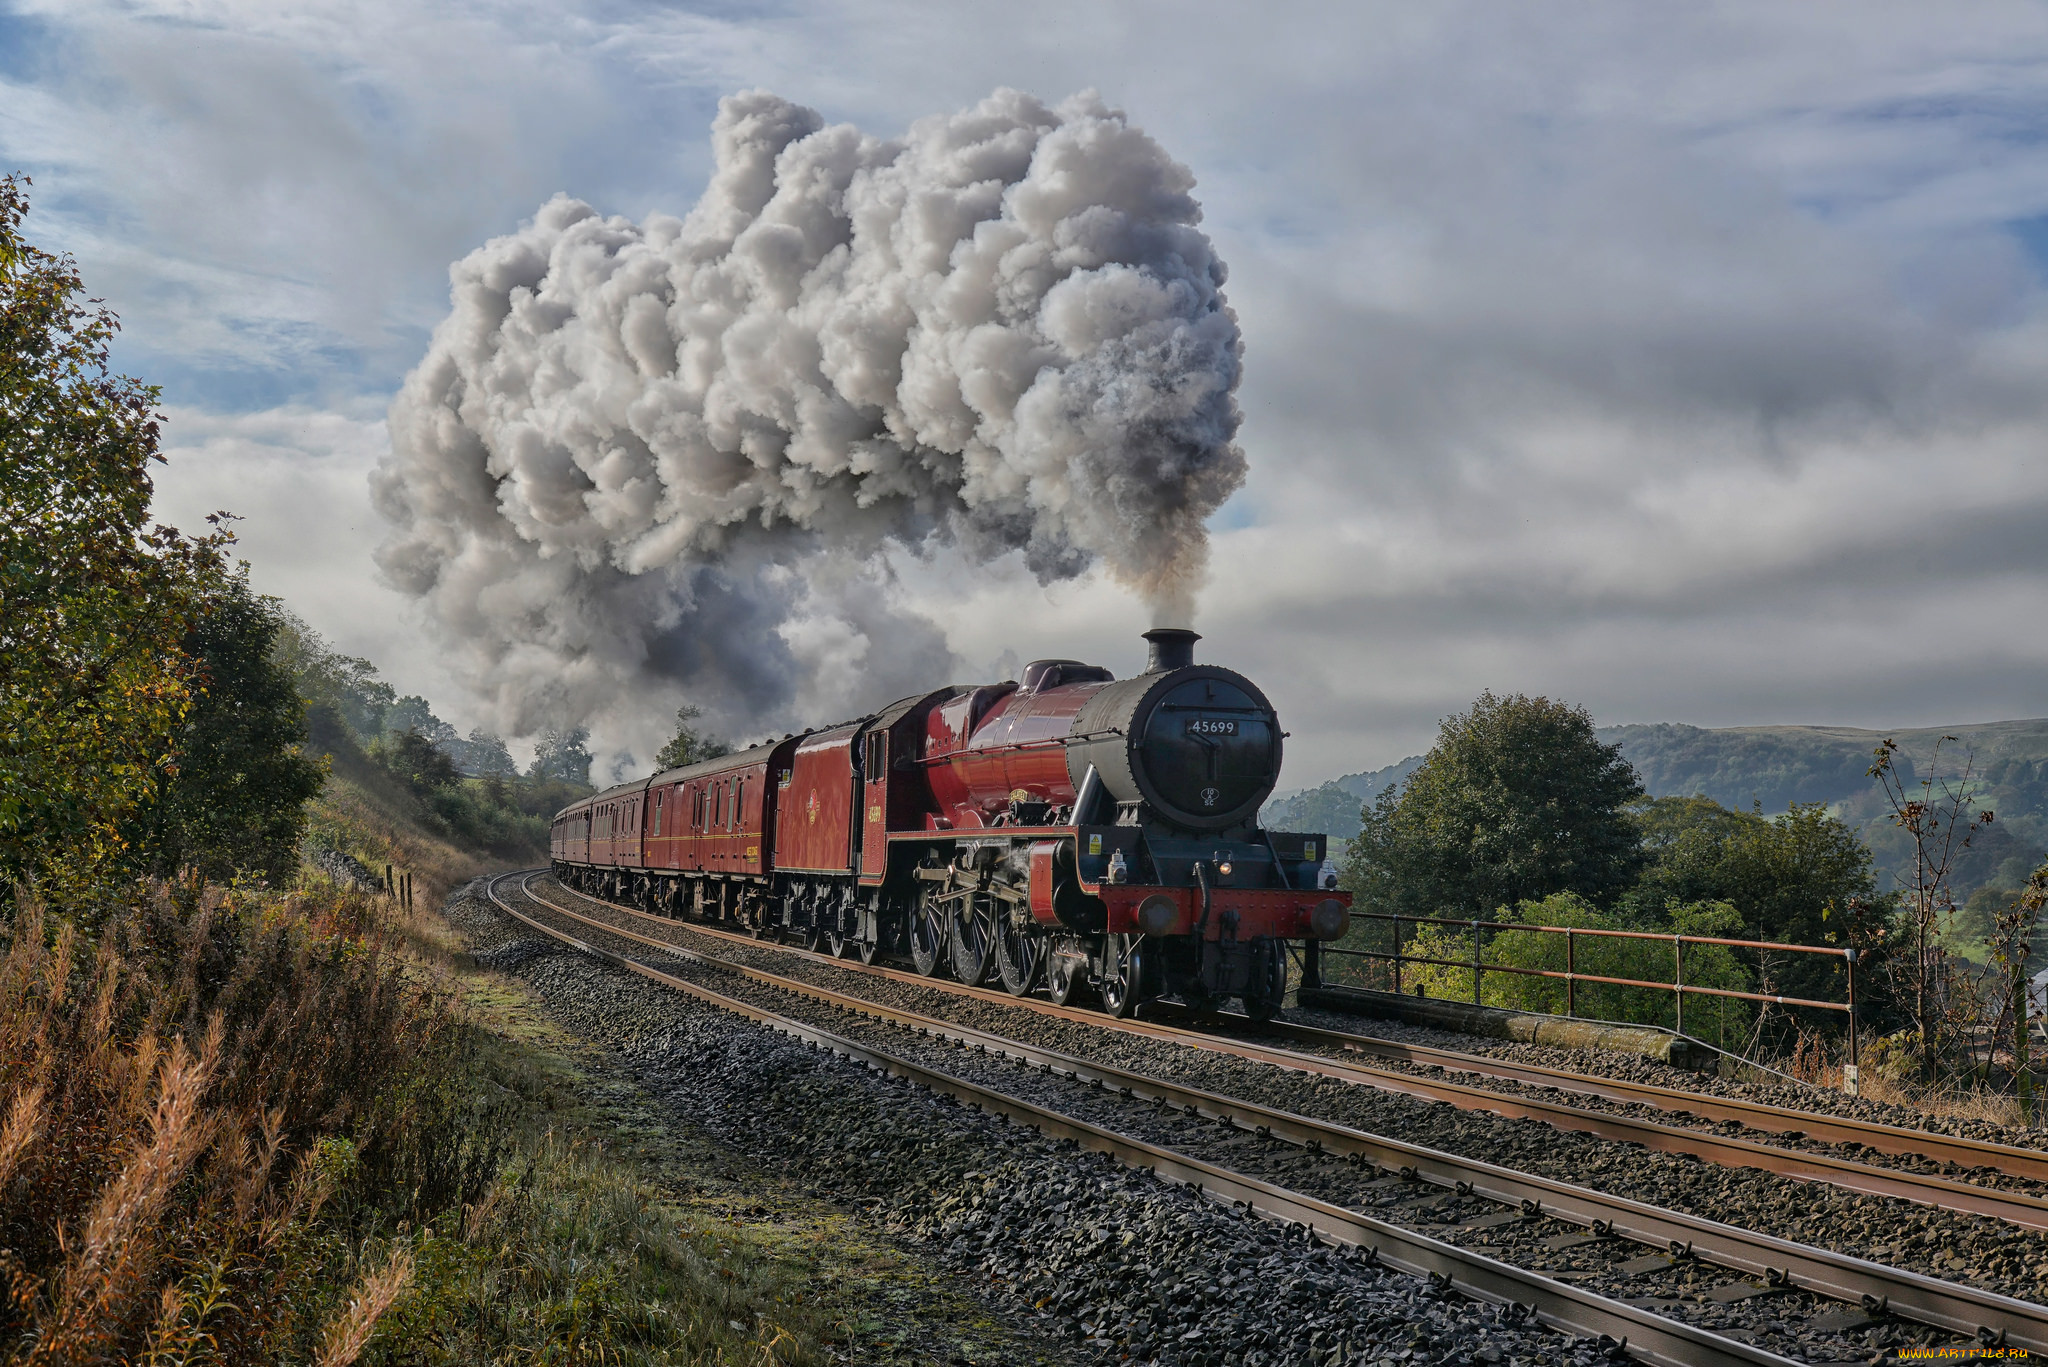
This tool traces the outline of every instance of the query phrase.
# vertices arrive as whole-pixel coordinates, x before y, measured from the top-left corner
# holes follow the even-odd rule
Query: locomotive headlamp
[[[1218,863],[1218,869],[1219,873],[1226,877],[1230,875],[1232,871],[1232,865],[1228,860]]]
[[[1148,935],[1163,935],[1171,931],[1179,919],[1179,905],[1173,898],[1160,894],[1155,894],[1140,904],[1136,917],[1141,932]]]
[[[1311,911],[1309,917],[1311,934],[1320,939],[1333,939],[1341,937],[1348,929],[1350,918],[1349,908],[1335,898],[1321,900]]]

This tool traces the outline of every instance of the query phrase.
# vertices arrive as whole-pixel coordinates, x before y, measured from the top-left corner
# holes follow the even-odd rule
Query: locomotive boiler
[[[1144,634],[1151,652],[1144,673],[1120,681],[1104,668],[1065,659],[1033,661],[1016,681],[941,689],[900,700],[873,714],[613,788],[564,809],[552,823],[553,866],[563,882],[663,914],[724,920],[759,934],[793,934],[833,954],[906,959],[920,973],[975,983],[993,979],[1018,996],[1042,990],[1064,1005],[1091,991],[1111,1014],[1128,1016],[1144,1001],[1170,996],[1197,1010],[1236,997],[1256,1019],[1275,1013],[1286,990],[1289,944],[1337,939],[1349,926],[1349,896],[1318,886],[1326,836],[1262,829],[1257,811],[1277,783],[1284,736],[1269,700],[1242,674],[1193,661],[1194,631],[1160,628]]]

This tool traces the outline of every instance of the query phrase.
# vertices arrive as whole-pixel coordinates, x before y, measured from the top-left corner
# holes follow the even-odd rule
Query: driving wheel
[[[1029,927],[1018,925],[1012,915],[1003,914],[998,917],[996,948],[997,969],[1004,986],[1013,996],[1024,997],[1032,991],[1044,965],[1047,941],[1044,936]]]
[[[986,978],[993,964],[997,934],[997,916],[995,900],[987,894],[968,894],[958,900],[951,921],[951,953],[954,976],[961,982],[970,985],[978,985]]]
[[[947,942],[947,919],[944,909],[934,904],[930,898],[920,897],[909,912],[908,940],[913,967],[921,976],[932,977],[939,975],[945,965]]]

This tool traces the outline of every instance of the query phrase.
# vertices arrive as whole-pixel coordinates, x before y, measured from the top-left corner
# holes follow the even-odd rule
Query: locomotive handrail
[[[1019,750],[1072,746],[1112,736],[1124,735],[1122,728],[1113,727],[1093,732],[978,748],[962,747],[937,755],[926,755],[915,762],[921,765],[930,765],[949,761],[964,755],[980,756]]]

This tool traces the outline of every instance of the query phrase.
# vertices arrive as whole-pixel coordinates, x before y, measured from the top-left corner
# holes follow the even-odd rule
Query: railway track
[[[1413,1074],[1157,1021],[1130,1020],[871,964],[865,965],[702,924],[661,917],[563,887],[562,892],[636,920],[803,958],[832,968],[1038,1013],[1046,1016],[1331,1078],[1475,1111],[1534,1120],[1565,1130],[1736,1168],[1757,1168],[1777,1175],[1999,1220],[2025,1229],[2048,1230],[2048,1199],[1908,1170],[1888,1167],[1525,1095]],[[1737,1119],[1759,1132],[1796,1135],[1972,1168],[1991,1168],[2027,1179],[2048,1180],[2048,1155],[2019,1148],[1603,1078],[1275,1021],[1268,1030],[1305,1043],[1489,1076],[1499,1080],[1581,1093],[1710,1120]]]
[[[1797,1290],[1862,1307],[1865,1316],[1895,1314],[1985,1343],[2048,1351],[2048,1309],[2009,1297],[1777,1238],[1104,1065],[707,955],[583,915],[532,892],[530,875],[519,875],[522,896],[538,910],[716,972],[1023,1067],[1084,1083],[1125,1100],[1204,1119],[1379,1172],[1409,1208],[1437,1204],[1428,1191],[1449,1192],[1454,1203],[1490,1203],[1507,1208],[1462,1226],[1492,1229],[1550,1219],[1593,1231],[1593,1238],[1640,1242],[1759,1279],[1733,1282],[1711,1294],[1723,1301]],[[1788,1362],[1756,1347],[1566,1283],[1328,1201],[1067,1115],[835,1032],[662,972],[629,955],[604,949],[511,907],[497,881],[490,893],[500,908],[536,931],[657,981],[975,1104],[1237,1202],[1271,1218],[1300,1222],[1339,1242],[1380,1249],[1380,1258],[1399,1269],[1442,1279],[1481,1299],[1535,1306],[1540,1320],[1575,1333],[1623,1338],[1653,1362]]]

